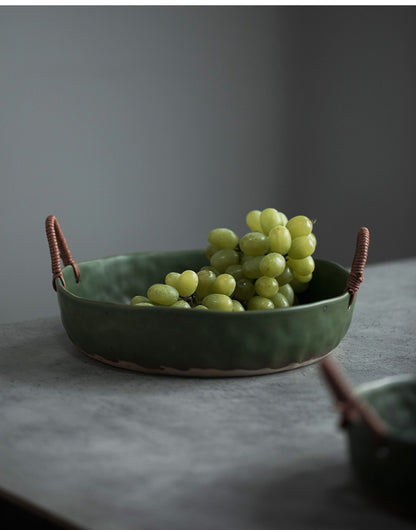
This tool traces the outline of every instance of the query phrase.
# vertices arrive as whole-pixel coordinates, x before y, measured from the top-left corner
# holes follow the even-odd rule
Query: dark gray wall
[[[414,228],[416,217],[414,205],[416,165],[416,8],[346,8],[308,8],[289,10],[293,33],[284,76],[284,90],[289,102],[284,121],[284,164],[288,193],[297,195],[297,204],[289,195],[284,202],[303,211],[308,211],[318,219],[317,232],[320,239],[320,252],[347,265],[352,232],[361,225],[369,226],[371,234],[369,262],[397,259],[416,255],[416,242]]]
[[[412,8],[102,7],[0,7],[0,246],[2,258],[0,323],[58,313],[56,298],[52,289],[49,257],[43,222],[48,213],[57,215],[76,261],[138,250],[204,247],[209,229],[226,225],[243,235],[245,213],[252,208],[277,207],[290,216],[303,213],[317,219],[316,232],[319,244],[316,255],[350,265],[358,227],[368,225],[372,236],[369,262],[415,256],[413,194],[416,67],[414,58],[416,11]]]

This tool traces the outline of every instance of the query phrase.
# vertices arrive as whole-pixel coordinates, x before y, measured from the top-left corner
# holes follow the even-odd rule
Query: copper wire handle
[[[345,291],[350,292],[350,297],[348,307],[349,308],[353,302],[360,285],[364,278],[363,273],[365,265],[367,260],[369,243],[369,230],[365,227],[361,227],[357,234],[356,247],[354,256],[349,277],[348,278]]]
[[[366,423],[373,433],[377,441],[381,440],[385,434],[386,430],[386,426],[379,416],[364,402],[357,398],[342,372],[335,361],[326,357],[320,364],[326,380],[336,399],[336,405],[341,414],[341,427],[345,428],[354,418],[360,417]]]
[[[58,222],[54,215],[49,215],[46,219],[45,223],[46,233],[48,241],[51,259],[52,271],[53,276],[52,281],[52,286],[56,292],[56,279],[60,278],[65,288],[65,282],[62,273],[60,260],[62,259],[64,266],[71,265],[74,270],[77,282],[79,281],[80,275],[79,267],[74,260],[68,246],[65,238]]]

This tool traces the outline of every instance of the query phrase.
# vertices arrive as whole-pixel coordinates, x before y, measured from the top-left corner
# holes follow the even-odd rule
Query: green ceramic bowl
[[[369,404],[386,426],[386,433],[380,438],[375,437],[374,433],[363,420],[359,419],[348,422],[347,428],[351,458],[353,467],[358,476],[365,486],[379,498],[390,506],[415,515],[416,511],[416,374],[390,377],[362,385],[355,389],[355,394]]]
[[[316,268],[308,291],[301,296],[301,305],[284,309],[238,313],[213,311],[201,311],[155,307],[135,307],[128,304],[136,294],[144,294],[152,283],[161,282],[168,271],[191,269],[197,270],[208,263],[203,250],[189,250],[176,252],[141,252],[115,256],[79,263],[80,280],[77,284],[72,266],[63,267],[64,286],[60,280],[55,281],[63,325],[74,344],[88,356],[115,366],[147,372],[188,376],[233,376],[265,374],[294,368],[318,361],[336,347],[347,332],[353,313],[354,303],[349,307],[350,294],[345,291],[349,271],[335,263],[316,258]]]

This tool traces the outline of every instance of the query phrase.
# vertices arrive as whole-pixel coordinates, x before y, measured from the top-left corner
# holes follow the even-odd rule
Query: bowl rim
[[[416,385],[416,372],[414,373],[398,374],[386,376],[381,378],[359,384],[353,388],[353,393],[360,399],[365,400],[367,393],[382,388],[390,388],[404,384],[413,383]],[[395,430],[390,428],[387,423],[387,429],[383,437],[384,442],[389,441],[416,448],[416,436],[411,438],[404,438]]]
[[[245,316],[242,318],[252,317],[256,315],[276,315],[284,313],[299,312],[315,308],[322,307],[345,300],[347,304],[350,297],[350,292],[346,291],[339,295],[312,302],[284,308],[275,308],[275,309],[238,312],[217,310],[208,312],[210,316],[219,315],[223,318],[235,318],[235,315]],[[64,286],[60,278],[58,278],[57,287],[57,292],[77,302],[84,303],[88,305],[127,311],[154,312],[171,312],[172,307],[154,306],[134,306],[122,303],[105,301],[100,301],[82,297],[73,293]],[[133,255],[172,254],[199,252],[204,252],[203,249],[186,249],[177,251],[144,251],[132,252],[121,254],[108,255],[100,258],[86,260],[78,263],[79,266],[101,260],[107,260],[135,256]],[[322,258],[313,258],[318,261],[327,263],[336,267],[348,274],[348,269],[336,262]],[[193,314],[205,315],[206,311],[192,311]],[[63,267],[62,272],[72,269],[71,264]],[[179,314],[190,314],[187,310]],[[353,305],[346,309],[351,310]]]
[[[366,392],[382,387],[388,387],[403,383],[416,382],[416,371],[415,373],[397,374],[393,375],[385,376],[381,378],[365,382],[358,385],[354,387],[354,391],[358,395],[362,396]]]

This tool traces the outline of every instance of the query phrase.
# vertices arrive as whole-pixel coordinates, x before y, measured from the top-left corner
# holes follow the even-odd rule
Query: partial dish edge
[[[270,368],[268,367],[255,370],[237,369],[224,370],[212,368],[202,369],[204,368],[190,368],[185,370],[179,369],[169,366],[161,366],[158,368],[148,368],[133,362],[120,360],[118,361],[112,361],[98,354],[93,354],[80,350],[85,355],[93,359],[111,366],[152,375],[164,375],[182,377],[197,377],[201,378],[230,377],[241,377],[265,375],[292,370],[305,366],[319,362],[333,352],[331,351],[318,357],[314,357],[299,363],[291,363],[285,366],[278,368]]]

